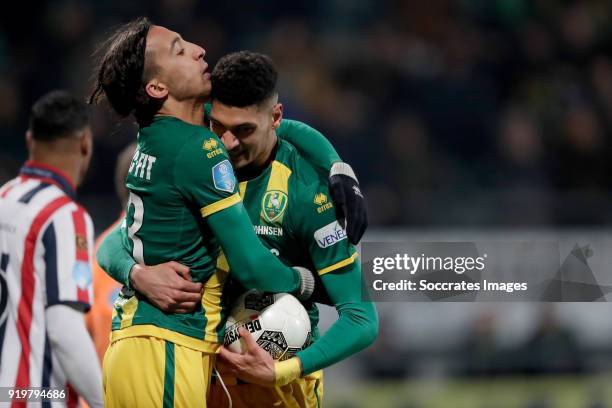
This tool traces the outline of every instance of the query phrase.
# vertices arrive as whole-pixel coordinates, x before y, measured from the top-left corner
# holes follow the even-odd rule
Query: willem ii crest
[[[262,200],[262,212],[265,219],[269,222],[273,222],[281,218],[287,206],[288,201],[288,197],[284,192],[276,190],[272,190],[266,192]]]

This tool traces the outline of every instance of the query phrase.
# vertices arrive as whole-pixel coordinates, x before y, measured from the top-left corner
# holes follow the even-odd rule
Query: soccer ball
[[[235,304],[227,321],[224,342],[225,346],[231,351],[241,353],[246,350],[244,340],[240,338],[238,330],[241,326],[245,327],[252,335],[256,342],[276,360],[285,360],[291,358],[298,352],[309,345],[311,340],[311,326],[308,314],[303,305],[292,295],[285,293],[276,294],[264,293],[255,290],[251,290],[241,295]]]

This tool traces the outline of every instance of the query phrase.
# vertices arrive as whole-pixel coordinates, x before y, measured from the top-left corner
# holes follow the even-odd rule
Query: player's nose
[[[235,137],[231,131],[228,130],[223,133],[222,138],[222,142],[224,143],[226,150],[230,151],[231,150],[235,149],[239,144],[239,140]]]
[[[206,52],[202,47],[195,45],[195,49],[194,54],[195,52],[196,59],[203,59],[206,53]]]

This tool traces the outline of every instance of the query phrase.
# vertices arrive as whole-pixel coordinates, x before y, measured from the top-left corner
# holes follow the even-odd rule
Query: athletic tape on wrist
[[[286,385],[302,376],[302,368],[300,360],[296,357],[293,357],[287,360],[279,362],[280,361],[275,362],[275,386],[282,386]]]

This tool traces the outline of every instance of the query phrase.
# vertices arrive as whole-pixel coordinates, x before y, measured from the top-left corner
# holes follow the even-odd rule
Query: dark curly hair
[[[276,86],[278,75],[277,71],[271,59],[263,54],[247,51],[240,51],[226,55],[219,60],[214,69],[211,76],[212,87],[211,98],[229,106],[244,107],[262,103],[276,93]]]
[[[32,137],[37,140],[52,142],[58,139],[66,137],[71,137],[74,133],[84,129],[89,125],[90,118],[89,113],[89,106],[82,101],[66,91],[60,90],[56,90],[45,94],[36,101],[31,110],[29,120],[29,129],[32,133]]]
[[[122,118],[134,114],[139,125],[144,126],[149,123],[163,104],[163,100],[150,97],[145,90],[145,84],[157,70],[157,66],[145,58],[147,35],[153,24],[147,17],[141,17],[122,26],[103,44],[96,53],[102,56],[96,69],[96,83],[89,100],[90,104],[99,103],[102,99],[106,99],[114,111]]]

